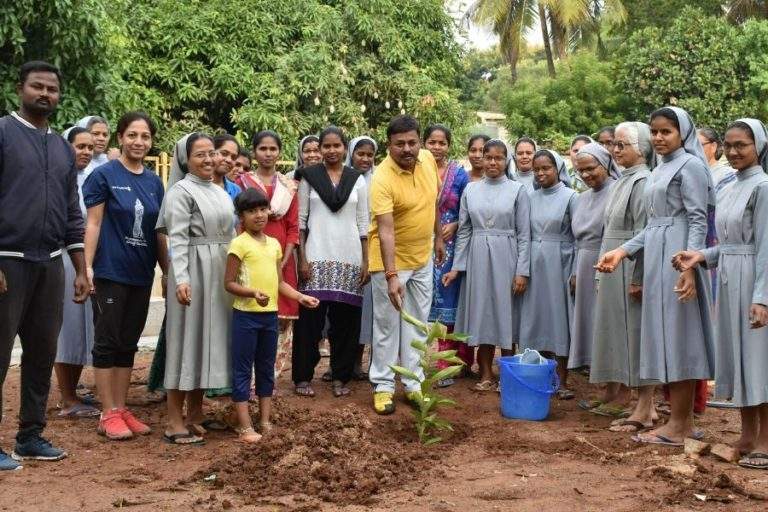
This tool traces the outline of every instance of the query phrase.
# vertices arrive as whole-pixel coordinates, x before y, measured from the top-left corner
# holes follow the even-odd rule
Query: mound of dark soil
[[[371,504],[377,493],[412,480],[417,475],[430,469],[434,461],[445,455],[445,446],[424,449],[416,440],[412,425],[403,418],[373,423],[359,409],[349,406],[336,410],[320,411],[292,407],[282,402],[276,405],[274,421],[279,427],[257,444],[243,447],[229,460],[215,463],[204,471],[198,472],[198,476],[215,473],[219,484],[241,493],[247,501],[258,503],[271,496],[303,495],[338,504]]]

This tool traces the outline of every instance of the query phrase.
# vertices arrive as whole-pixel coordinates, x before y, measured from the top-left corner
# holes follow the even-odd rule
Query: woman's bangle
[[[398,277],[398,275],[397,271],[385,271],[385,277],[386,281],[388,281],[392,278],[394,277]]]

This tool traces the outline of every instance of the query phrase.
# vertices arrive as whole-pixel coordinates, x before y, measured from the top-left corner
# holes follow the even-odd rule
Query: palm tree
[[[768,18],[768,1],[764,0],[732,0],[727,3],[725,9],[729,19],[736,23],[742,23],[751,18],[760,18],[764,19]]]
[[[555,76],[553,46],[558,59],[564,59],[572,46],[596,34],[598,50],[602,48],[600,33],[601,22],[605,21],[611,24],[620,24],[626,17],[626,10],[622,0],[475,0],[468,10],[466,16],[477,24],[490,26],[498,36],[500,50],[510,67],[513,81],[517,78],[516,67],[526,32],[534,27],[538,19],[547,60],[547,65],[550,76]]]
[[[509,64],[513,83],[517,78],[516,70],[524,37],[525,32],[535,25],[538,14],[535,0],[475,0],[466,13],[466,17],[480,25],[490,26],[495,34],[499,37],[499,48],[505,61]]]

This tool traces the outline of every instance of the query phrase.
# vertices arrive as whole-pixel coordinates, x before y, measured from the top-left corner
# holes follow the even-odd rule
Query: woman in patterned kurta
[[[447,159],[452,139],[451,131],[443,125],[431,125],[426,130],[424,136],[425,147],[433,154],[437,163],[441,187],[438,199],[438,210],[446,254],[444,262],[439,266],[436,262],[433,268],[433,298],[429,318],[430,322],[439,321],[448,327],[449,332],[453,332],[460,287],[460,279],[447,286],[442,285],[442,276],[450,270],[453,263],[459,212],[460,200],[465,188],[469,182],[469,177],[462,165],[457,161]],[[460,357],[465,363],[468,370],[474,362],[474,349],[465,343],[451,340],[439,339],[438,344],[439,350],[457,350]],[[445,386],[453,384],[453,379],[445,379],[438,384]],[[449,365],[440,360],[438,367],[443,368]]]

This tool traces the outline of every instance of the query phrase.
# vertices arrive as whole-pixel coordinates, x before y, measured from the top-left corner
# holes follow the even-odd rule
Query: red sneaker
[[[147,435],[151,433],[151,428],[139,420],[127,409],[121,409],[120,412],[122,416],[123,421],[133,434],[143,435]]]
[[[133,438],[133,433],[126,423],[123,419],[121,410],[112,410],[101,415],[97,429],[98,434],[106,436],[109,440],[121,440]]]

